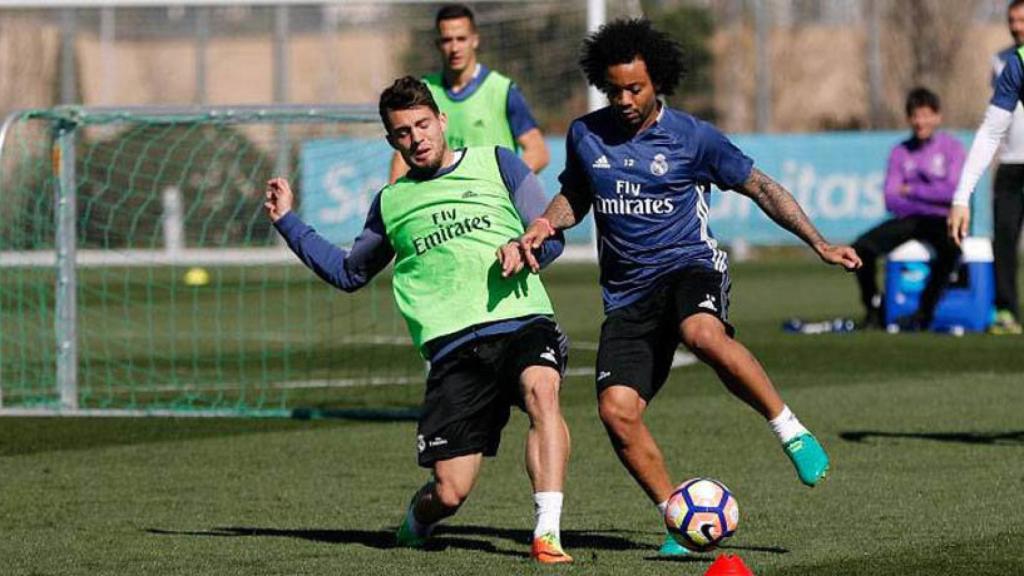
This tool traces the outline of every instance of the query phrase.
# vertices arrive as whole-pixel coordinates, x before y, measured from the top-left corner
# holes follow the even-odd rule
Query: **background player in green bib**
[[[569,433],[560,411],[558,396],[567,353],[567,341],[552,316],[552,308],[539,278],[524,271],[518,244],[509,240],[523,233],[524,223],[540,215],[546,202],[538,180],[513,152],[496,146],[452,150],[444,139],[445,120],[424,83],[407,75],[382,93],[379,108],[389,141],[411,168],[408,174],[379,192],[373,201],[364,228],[348,252],[333,245],[292,213],[293,195],[286,179],[269,181],[265,209],[295,254],[324,280],[347,292],[360,288],[394,259],[393,287],[396,304],[406,320],[413,341],[431,366],[416,440],[420,466],[431,468],[434,476],[413,497],[397,535],[398,545],[417,547],[424,545],[436,523],[456,512],[472,490],[484,456],[495,455],[513,403],[530,416],[525,459],[533,486],[537,520],[531,554],[540,563],[563,563],[573,561],[561,548],[559,531],[563,481],[569,453]],[[562,244],[537,254],[546,264],[561,252]]]
[[[441,111],[447,116],[446,138],[450,148],[455,149],[470,146],[499,146],[521,152],[522,159],[536,174],[549,163],[549,153],[542,134],[521,93],[510,79],[478,62],[476,52],[480,42],[474,14],[470,8],[461,4],[448,4],[439,9],[435,21],[437,34],[436,45],[442,60],[442,72],[427,75],[424,79]],[[409,167],[397,152],[392,159],[390,182],[395,182]]]

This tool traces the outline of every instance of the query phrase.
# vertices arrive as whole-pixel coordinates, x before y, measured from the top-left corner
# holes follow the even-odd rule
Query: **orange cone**
[[[753,572],[749,569],[738,555],[720,554],[711,565],[704,576],[754,576]]]

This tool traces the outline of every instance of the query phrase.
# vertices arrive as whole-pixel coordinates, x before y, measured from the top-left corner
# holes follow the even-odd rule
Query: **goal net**
[[[390,155],[374,109],[297,105],[290,106],[181,108],[59,108],[10,115],[0,135],[0,189],[6,213],[0,239],[0,413],[287,415],[296,410],[406,409],[419,404],[425,369],[393,304],[388,272],[354,295],[342,293],[320,281],[284,247],[261,208],[266,179],[287,175],[298,190],[298,214],[334,243],[349,243],[361,229],[372,195],[385,183]],[[285,78],[291,102],[370,102],[397,75],[437,70],[433,20],[440,3],[393,0],[317,6],[157,6],[84,7],[61,14],[75,20],[80,97],[92,103],[180,103],[199,93],[199,101],[273,100]],[[493,1],[474,4],[481,36],[480,59],[518,82],[546,134],[556,138],[587,106],[587,88],[575,62],[593,1]],[[246,55],[283,54],[292,65],[285,76],[271,60],[238,60],[240,45],[251,46]],[[44,27],[59,21],[50,7],[24,13]],[[569,237],[592,259],[590,234],[580,226]],[[225,61],[242,71],[257,70],[258,79],[222,73]],[[193,40],[195,58],[166,59]],[[193,60],[210,64],[211,74],[180,68]],[[636,3],[607,1],[610,18]],[[545,177],[553,182],[559,164],[555,158]],[[76,85],[63,69],[60,84]]]
[[[27,112],[9,118],[0,149],[0,183],[6,215],[0,238],[0,402],[7,413],[290,414],[296,409],[404,408],[417,404],[421,386],[388,386],[423,381],[424,363],[409,343],[404,323],[394,308],[387,272],[358,294],[343,294],[319,280],[285,248],[262,208],[264,184],[273,175],[288,175],[297,191],[299,214],[335,243],[350,242],[361,229],[369,202],[385,181],[390,155],[375,111],[355,108],[256,107],[199,109],[61,109]]]

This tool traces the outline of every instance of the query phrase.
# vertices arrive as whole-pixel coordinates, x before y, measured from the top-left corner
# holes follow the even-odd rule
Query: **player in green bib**
[[[559,407],[559,389],[567,358],[567,340],[554,320],[551,305],[540,279],[524,270],[519,245],[513,240],[524,232],[524,224],[539,216],[547,201],[536,177],[512,151],[495,146],[452,149],[444,139],[445,120],[425,84],[407,75],[382,93],[379,106],[389,142],[411,168],[406,176],[383,188],[374,199],[363,230],[347,251],[332,245],[292,212],[293,194],[286,179],[269,181],[265,209],[294,253],[325,281],[345,291],[355,291],[394,260],[393,281],[394,300],[407,323],[414,344],[431,364],[416,439],[420,465],[433,470],[433,478],[415,493],[396,538],[401,546],[423,547],[437,522],[454,514],[470,494],[485,456],[495,456],[512,404],[526,411],[530,421],[525,458],[533,486],[537,521],[531,555],[541,563],[569,563],[573,559],[561,549],[559,529],[564,476],[569,454],[569,433]],[[535,255],[546,265],[562,251],[562,239]]]
[[[541,132],[522,94],[510,79],[478,62],[476,54],[479,43],[479,36],[473,11],[463,4],[448,4],[439,9],[436,18],[436,45],[442,60],[442,71],[425,76],[423,80],[427,85],[440,109],[448,118],[446,136],[449,147],[453,149],[476,146],[499,146],[521,152],[523,160],[536,174],[549,163],[549,153]],[[390,182],[395,182],[408,168],[397,152],[392,161]]]

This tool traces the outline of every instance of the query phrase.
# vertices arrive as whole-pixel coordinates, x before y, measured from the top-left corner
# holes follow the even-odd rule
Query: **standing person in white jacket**
[[[1017,271],[1017,247],[1020,239],[1022,220],[1024,216],[1024,107],[1018,102],[1014,111],[1012,123],[999,151],[993,191],[994,249],[996,284],[996,319],[988,331],[993,334],[1021,334],[1020,314],[1016,281]],[[1024,43],[1024,0],[1019,0],[1010,4],[1007,15],[1007,22],[1014,44],[993,56],[992,63],[992,79],[993,87],[1009,59],[1019,58],[1017,51]]]
[[[1022,334],[1016,278],[1018,266],[1017,249],[1024,220],[1024,108],[1021,103],[1024,85],[1024,0],[1012,0],[1007,8],[1007,23],[1015,44],[993,56],[992,65],[994,93],[982,124],[977,131],[956,192],[949,218],[950,236],[959,243],[968,234],[970,217],[970,197],[980,178],[998,150],[1000,163],[995,176],[993,200],[994,238],[993,246],[996,278],[996,319],[989,332],[995,334]]]

